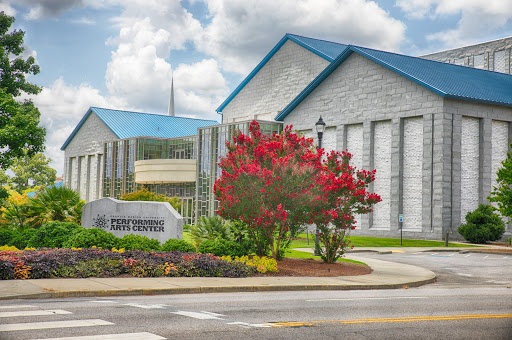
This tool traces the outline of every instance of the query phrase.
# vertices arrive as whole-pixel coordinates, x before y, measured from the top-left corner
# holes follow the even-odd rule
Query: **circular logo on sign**
[[[106,217],[106,215],[100,215],[98,214],[97,218],[93,218],[93,226],[94,228],[98,228],[107,229],[109,224],[108,221]]]

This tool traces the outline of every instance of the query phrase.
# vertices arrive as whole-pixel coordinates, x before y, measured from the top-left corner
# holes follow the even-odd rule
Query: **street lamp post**
[[[321,116],[320,116],[319,120],[315,123],[315,127],[317,132],[318,138],[318,149],[322,149],[322,143],[323,133],[326,125]],[[315,248],[314,255],[316,256],[320,256],[319,236],[319,232],[318,227],[316,227],[315,244]]]

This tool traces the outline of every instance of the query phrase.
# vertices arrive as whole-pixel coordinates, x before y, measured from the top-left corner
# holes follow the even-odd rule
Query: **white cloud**
[[[63,173],[64,157],[64,153],[59,149],[90,106],[107,107],[123,107],[123,102],[117,98],[106,98],[101,95],[99,91],[88,85],[84,84],[77,87],[66,84],[62,78],[58,78],[50,87],[43,89],[41,93],[36,96],[29,96],[41,113],[41,125],[47,128],[46,145],[45,155],[53,159],[51,166],[56,169],[59,175]]]
[[[431,41],[438,41],[448,48],[478,42],[486,38],[491,34],[496,33],[512,20],[512,2],[500,0],[398,0],[397,4],[410,18],[422,18],[426,17],[433,19],[456,15],[461,17],[458,22],[456,28],[446,30],[427,35],[427,39]]]
[[[11,16],[15,16],[16,14],[16,10],[11,6],[9,2],[4,0],[0,0],[0,12],[4,11],[6,15]]]
[[[180,64],[174,72],[174,77],[175,83],[179,85],[180,88],[188,90],[192,90],[200,94],[205,94],[209,95],[214,94],[221,95],[225,95],[228,90],[227,88],[225,79],[219,69],[217,61],[213,59],[206,59],[194,64]]]
[[[118,36],[110,38],[107,43],[115,46],[116,50],[112,53],[112,57],[107,67],[106,76],[106,84],[110,95],[124,97],[129,105],[133,106],[145,111],[161,113],[167,110],[172,70],[172,66],[167,60],[171,55],[172,50],[183,49],[187,41],[191,40],[201,32],[201,25],[195,18],[182,7],[179,1],[170,0],[166,1],[148,0],[150,1],[132,0],[118,3],[123,7],[122,15],[112,20],[119,28],[120,32]],[[175,87],[181,87],[179,83],[175,81]]]
[[[95,25],[96,23],[96,21],[89,19],[91,18],[82,17],[78,19],[76,19],[70,20],[71,23],[87,25]]]
[[[404,37],[405,25],[392,17],[375,2],[363,0],[327,0],[323,1],[311,0],[273,0],[251,1],[225,0],[206,0],[212,20],[205,28],[205,32],[196,42],[197,47],[202,51],[218,59],[225,71],[247,74],[278,41],[286,33],[293,33],[345,43],[350,43],[388,50],[397,50]]]

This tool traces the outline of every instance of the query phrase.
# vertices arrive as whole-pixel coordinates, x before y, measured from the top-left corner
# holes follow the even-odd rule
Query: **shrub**
[[[241,256],[246,255],[244,249],[239,244],[235,242],[222,239],[218,239],[214,240],[207,240],[203,242],[199,245],[199,252],[205,254],[212,254],[218,256]]]
[[[17,231],[14,236],[10,241],[9,245],[14,246],[19,249],[25,249],[28,245],[29,240],[33,237],[37,230],[38,229],[29,228],[19,231]]]
[[[190,252],[194,252],[197,250],[196,249],[193,245],[189,243],[184,240],[178,239],[168,239],[162,246],[161,250],[164,251],[171,251]]]
[[[235,262],[231,263],[209,254],[184,253],[176,251],[166,252],[145,252],[137,250],[128,250],[123,253],[97,248],[89,248],[87,249],[53,249],[41,251],[32,250],[18,251],[0,251],[0,279],[23,279],[28,278],[33,279],[55,277],[85,277],[89,276],[108,277],[125,273],[140,277],[170,276],[207,277],[245,277],[254,274],[256,269],[242,263]]]
[[[85,229],[85,228],[73,234],[68,241],[64,242],[63,247],[66,248],[84,248],[99,247],[105,249],[110,249],[117,246],[118,239],[113,234],[102,229],[95,228]]]
[[[30,217],[31,215],[30,221],[33,226],[38,226],[50,222],[57,221],[81,223],[81,212],[82,208],[85,204],[85,201],[80,200],[80,193],[70,188],[64,187],[50,186],[45,188],[42,192],[38,193],[34,198],[29,200],[28,205]]]
[[[78,225],[78,224],[70,222],[50,222],[35,231],[34,235],[30,239],[28,243],[28,247],[41,248],[45,247],[50,248],[62,248],[64,242],[65,242],[76,232],[83,228]]]
[[[229,262],[233,261],[243,263],[250,266],[255,268],[260,273],[264,273],[271,272],[278,273],[277,261],[273,258],[264,256],[265,257],[254,256],[250,259],[247,255],[240,257],[237,256],[233,258],[230,256],[226,256],[220,257]]]
[[[232,240],[237,243],[241,245],[244,250],[244,254],[251,254],[256,252],[256,248],[255,241],[248,233],[248,228],[247,224],[242,221],[238,220],[234,220],[229,223],[229,226],[231,234]]]
[[[458,231],[464,238],[467,241],[474,243],[486,243],[490,241],[494,241],[499,240],[505,231],[504,224],[499,215],[493,212],[494,208],[489,205],[480,204],[478,208],[475,211],[466,213],[466,223],[459,226]]]
[[[103,259],[93,259],[78,263],[75,265],[63,266],[55,271],[52,276],[58,277],[73,278],[102,277],[113,277],[124,273],[123,260],[119,259],[101,258]]]
[[[151,239],[146,236],[134,234],[125,234],[122,238],[118,238],[117,243],[117,248],[123,248],[126,250],[131,250],[135,249],[145,251],[156,250],[156,251],[160,250],[161,246],[159,241],[155,239]]]
[[[15,235],[15,231],[14,231],[10,229],[0,229],[0,246],[7,245],[9,245],[11,240]]]
[[[208,240],[220,239],[231,240],[230,230],[229,223],[224,220],[218,216],[214,216],[210,217],[200,217],[196,225],[190,227],[190,234],[193,241],[197,248],[203,241]]]
[[[182,204],[180,200],[176,197],[168,197],[162,194],[157,194],[148,190],[148,189],[144,187],[137,191],[130,193],[125,194],[120,197],[121,200],[130,201],[153,201],[166,202],[170,203],[173,208],[178,211]]]

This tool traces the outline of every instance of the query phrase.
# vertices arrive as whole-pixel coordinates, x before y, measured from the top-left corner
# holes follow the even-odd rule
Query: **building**
[[[505,38],[481,43],[434,53],[421,56],[422,58],[476,68],[509,74],[512,73],[511,60],[512,37]]]
[[[495,180],[496,171],[505,157],[512,139],[512,75],[343,44],[286,34],[216,111],[222,115],[222,125],[198,128],[195,150],[196,164],[195,210],[198,216],[214,214],[216,204],[212,191],[213,183],[218,175],[217,160],[223,153],[224,142],[237,130],[244,130],[253,118],[267,124],[266,132],[280,131],[282,125],[293,125],[296,130],[316,139],[314,124],[321,115],[327,126],[322,144],[327,149],[346,150],[354,154],[353,164],[362,169],[377,169],[377,177],[371,189],[381,195],[383,201],[376,205],[373,213],[358,217],[356,235],[395,237],[400,234],[398,215],[404,214],[403,231],[407,238],[440,239],[448,232],[457,237],[456,229],[464,219],[465,214],[485,202]],[[116,156],[113,151],[104,166],[104,177],[114,174]],[[116,194],[129,187],[105,183],[103,191],[107,195]],[[155,153],[155,159],[170,159],[170,153]],[[72,176],[65,176],[70,184],[79,187],[80,179],[75,183]],[[119,147],[106,143],[104,154]],[[168,139],[165,143],[183,143],[185,133],[177,141]],[[69,161],[68,168],[86,169]],[[121,182],[130,183],[127,175],[121,174]],[[125,138],[122,149],[131,143]],[[137,148],[138,159],[145,160]],[[84,158],[75,162],[90,162]],[[507,236],[512,230],[507,226]],[[123,160],[130,156],[125,152]]]
[[[190,158],[189,149],[185,144],[194,142],[198,128],[219,124],[217,121],[186,118],[126,111],[114,110],[91,107],[86,113],[61,148],[65,153],[64,185],[79,191],[82,199],[88,202],[103,197],[117,197],[123,193],[131,192],[137,188],[135,184],[135,160],[144,160],[171,157],[169,152],[173,153],[172,157]],[[164,178],[162,183],[168,192],[184,190],[193,193],[195,189],[190,189],[190,184],[185,180],[179,184],[175,182],[167,183]],[[176,174],[176,168],[167,168],[167,164],[153,165],[141,167],[142,184],[151,184],[144,177],[144,171],[154,171],[159,166],[165,170],[173,170]],[[179,138],[187,135],[184,145],[178,145],[179,149],[166,150],[168,145],[176,145],[166,140]]]

